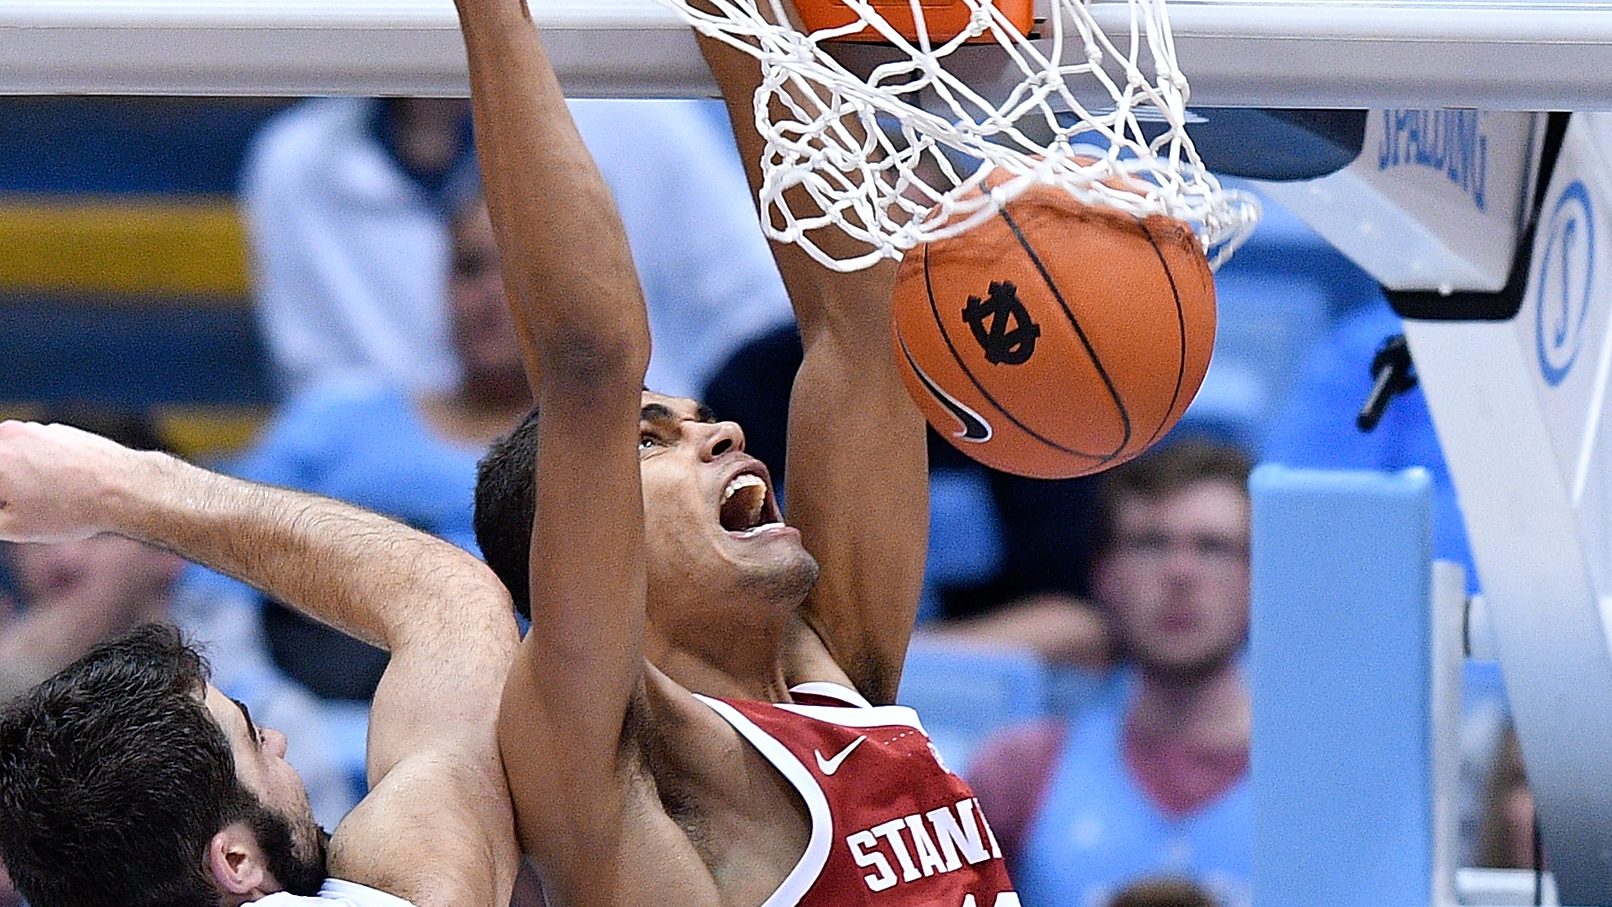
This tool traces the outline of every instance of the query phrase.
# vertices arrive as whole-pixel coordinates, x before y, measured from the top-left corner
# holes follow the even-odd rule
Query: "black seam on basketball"
[[[1180,343],[1180,351],[1176,383],[1164,418],[1155,429],[1147,444],[1151,445],[1159,439],[1170,422],[1168,417],[1179,400],[1184,383],[1187,351],[1187,343],[1184,311],[1178,288],[1172,270],[1151,230],[1143,223],[1143,231],[1160,262],[1163,271],[1170,285],[1178,319],[1178,336]]]
[[[942,338],[957,364],[978,392],[1000,413],[1012,424],[1034,439],[1060,452],[1105,462],[1110,458],[1069,448],[1043,436],[1019,420],[1015,414],[1003,407],[975,376],[953,342],[941,317],[933,290],[929,265],[928,246],[924,246],[923,269],[925,289],[933,318]]]
[[[1127,449],[1132,435],[1132,421],[1125,402],[1118,392],[1086,333],[1039,256],[1005,206],[997,212],[1009,228],[1053,295],[1080,341],[1110,396],[1122,421],[1122,440],[1117,449],[1108,454],[1085,454],[1099,458],[1104,462],[1114,459]]]
[[[937,382],[928,375],[912,354],[905,337],[897,331],[896,341],[909,369],[926,391],[961,423],[963,431],[950,433],[950,437],[973,443],[986,443],[994,437],[994,430],[986,419],[939,386]],[[975,436],[977,430],[983,430],[983,435]]]

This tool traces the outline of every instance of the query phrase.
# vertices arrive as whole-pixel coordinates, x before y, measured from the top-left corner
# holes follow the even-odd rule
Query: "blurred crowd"
[[[1017,478],[980,467],[937,439],[931,446],[932,530],[923,611],[905,695],[921,696],[926,657],[1031,663],[1044,668],[1053,690],[1025,707],[977,715],[967,731],[948,738],[943,716],[926,716],[953,769],[971,779],[1030,907],[1247,907],[1251,903],[1250,694],[1245,663],[1250,601],[1248,472],[1257,461],[1332,467],[1430,467],[1438,487],[1438,555],[1470,566],[1456,503],[1419,392],[1398,399],[1375,434],[1354,429],[1374,349],[1398,327],[1373,286],[1283,212],[1271,210],[1266,227],[1221,275],[1221,340],[1203,391],[1178,428],[1150,454],[1098,476],[1057,482]],[[281,401],[250,443],[213,464],[239,476],[352,501],[474,550],[470,500],[479,452],[523,418],[532,402],[503,295],[498,251],[477,180],[467,103],[451,99],[316,99],[286,107],[255,136],[241,172],[239,202],[250,245],[255,315]],[[768,463],[787,508],[785,404],[802,351],[719,105],[695,102],[575,102],[576,118],[620,205],[648,301],[654,346],[647,384],[655,390],[698,397],[745,428],[747,449]],[[307,781],[318,818],[330,827],[362,796],[366,706],[387,658],[237,584],[134,541],[108,536],[70,544],[5,547],[0,595],[0,698],[25,690],[98,642],[148,620],[173,621],[209,648],[218,687],[300,743],[288,756]],[[1464,859],[1484,866],[1532,866],[1532,808],[1514,735],[1500,729],[1482,740]],[[82,426],[144,450],[169,446],[146,413],[55,405],[35,415]],[[19,904],[0,871],[0,907]]]

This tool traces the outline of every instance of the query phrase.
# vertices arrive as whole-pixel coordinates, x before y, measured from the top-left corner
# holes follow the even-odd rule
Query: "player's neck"
[[[690,691],[714,697],[778,701],[786,698],[787,685],[781,661],[782,629],[770,624],[761,627],[726,627],[723,632],[685,633],[672,638],[649,627],[645,650],[650,662],[669,678]]]
[[[693,692],[718,698],[781,701],[787,700],[787,683],[781,666],[775,657],[770,663],[737,664],[735,659],[724,659],[721,664],[701,654],[685,651],[669,651],[653,662],[656,667],[681,686]]]
[[[1251,726],[1250,694],[1238,663],[1233,659],[1216,670],[1191,678],[1144,672],[1139,691],[1126,723],[1138,734],[1200,741],[1207,744],[1233,744],[1247,740]]]

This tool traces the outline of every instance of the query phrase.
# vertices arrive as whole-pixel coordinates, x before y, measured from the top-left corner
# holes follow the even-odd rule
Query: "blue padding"
[[[957,646],[915,639],[909,650],[900,689],[899,703],[915,708],[925,728],[945,762],[954,771],[962,771],[978,744],[995,729],[1044,715],[1049,701],[1050,670],[1030,652]]]
[[[1250,482],[1253,507],[1253,603],[1250,652],[1254,702],[1252,769],[1254,792],[1254,903],[1261,905],[1303,904],[1307,907],[1420,907],[1429,904],[1433,866],[1430,673],[1431,481],[1421,468],[1394,473],[1301,470],[1267,465],[1256,470]]]
[[[85,400],[116,407],[143,407],[163,403],[261,406],[274,402],[275,390],[251,308],[241,303],[183,306],[168,302],[142,303],[82,298],[24,298],[0,296],[0,400],[50,402]]]
[[[266,119],[289,103],[282,99],[122,97],[15,97],[0,98],[0,148],[5,148],[5,165],[0,168],[0,192],[41,194],[74,193],[115,194],[234,194],[239,168],[249,142]]]

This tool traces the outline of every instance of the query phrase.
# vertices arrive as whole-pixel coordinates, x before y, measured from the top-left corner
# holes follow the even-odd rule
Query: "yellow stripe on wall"
[[[272,406],[219,406],[176,403],[159,403],[148,412],[156,432],[177,454],[194,461],[206,462],[237,453],[254,441],[272,414]],[[0,419],[36,420],[45,417],[52,409],[51,405],[25,401],[0,401]],[[106,407],[107,412],[115,411],[117,407]]]
[[[201,196],[178,200],[171,198],[0,197],[0,291],[196,296],[237,300],[248,296],[249,278],[244,228],[232,197]]]
[[[270,407],[163,404],[155,408],[153,414],[161,437],[180,455],[190,460],[205,462],[239,452],[255,439],[273,411]]]

